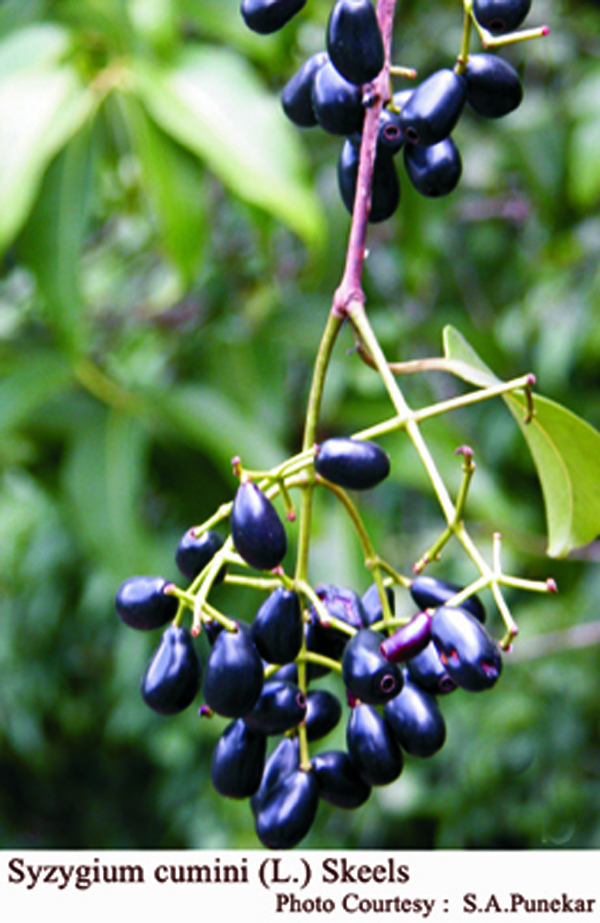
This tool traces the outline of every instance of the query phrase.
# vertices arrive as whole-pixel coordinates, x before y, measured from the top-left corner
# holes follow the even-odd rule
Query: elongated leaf
[[[92,92],[83,88],[74,69],[70,67],[51,65],[43,67],[33,64],[29,70],[10,70],[0,77],[0,251],[10,243],[25,221],[34,201],[43,175],[51,159],[77,130],[91,110],[94,103]],[[55,36],[48,36],[53,45],[58,44]]]
[[[443,332],[443,345],[447,371],[466,381],[479,387],[487,387],[500,384],[500,380],[494,374],[457,330],[450,326],[446,326]]]
[[[30,414],[67,387],[72,379],[70,367],[58,353],[49,350],[27,352],[12,361],[9,368],[2,368],[0,379],[0,433],[23,424]]]
[[[80,287],[80,252],[85,236],[93,177],[93,158],[92,133],[84,129],[73,138],[51,165],[22,239],[22,251],[25,260],[34,271],[44,298],[46,309],[53,327],[62,343],[72,352],[82,349],[85,325],[84,308]]]
[[[562,406],[539,395],[535,396],[535,416],[529,424],[524,423],[525,401],[520,395],[510,394],[505,397],[505,401],[518,423],[532,453],[541,483],[545,503],[549,537],[548,554],[552,557],[564,557],[572,550],[587,544],[600,536],[600,433],[585,421]]]
[[[306,182],[301,148],[292,129],[283,117],[277,99],[264,89],[253,72],[243,60],[226,50],[205,47],[188,50],[171,70],[137,66],[135,73],[136,87],[149,111],[161,128],[205,161],[213,171],[237,196],[270,212],[314,246],[322,244],[323,230],[322,216],[310,185]]]
[[[564,557],[571,551],[600,537],[600,434],[591,425],[562,406],[536,394],[534,399],[535,417],[528,423],[524,422],[527,409],[524,395],[513,392],[502,396],[517,422],[526,440],[535,463],[544,498],[548,531],[548,554],[553,557]],[[444,352],[448,370],[464,380],[482,387],[500,382],[460,334],[449,326],[444,332]]]
[[[196,159],[159,130],[136,99],[131,96],[121,98],[122,111],[132,135],[135,151],[140,163],[145,191],[158,219],[165,247],[180,273],[185,286],[190,284],[200,264],[209,229],[206,218],[201,170]]]
[[[246,415],[244,411],[215,391],[201,386],[181,386],[168,392],[146,392],[144,396],[151,401],[154,412],[158,412],[169,425],[200,448],[219,465],[228,467],[233,455],[240,455],[248,467],[267,468],[280,462],[285,456],[284,448],[279,446],[274,438],[257,426],[256,421]]]

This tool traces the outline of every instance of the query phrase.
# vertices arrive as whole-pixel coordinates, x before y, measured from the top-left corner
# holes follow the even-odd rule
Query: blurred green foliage
[[[121,580],[134,573],[160,573],[175,579],[174,550],[181,532],[209,516],[235,489],[229,459],[238,453],[249,467],[266,468],[299,447],[311,364],[343,262],[348,220],[336,192],[335,170],[339,139],[292,129],[279,109],[278,90],[308,54],[321,49],[329,4],[315,0],[279,35],[259,39],[244,29],[235,0],[4,0],[0,16],[0,549],[0,847],[63,848],[255,847],[249,807],[214,797],[209,780],[211,751],[224,723],[199,720],[194,710],[170,721],[148,712],[139,697],[139,680],[156,640],[127,630],[116,618],[112,599]],[[461,187],[448,201],[425,201],[403,183],[403,202],[394,220],[371,230],[365,283],[372,320],[390,359],[440,355],[442,326],[453,323],[503,379],[534,370],[539,391],[600,427],[600,157],[600,9],[596,2],[537,0],[530,21],[551,23],[551,37],[505,52],[523,73],[527,93],[521,109],[499,124],[465,116],[455,135],[465,161]],[[466,410],[422,427],[441,469],[454,489],[461,478],[453,449],[469,442],[479,463],[468,507],[469,525],[486,550],[496,529],[505,539],[505,569],[537,579],[556,576],[559,597],[516,595],[510,599],[522,632],[498,689],[485,696],[452,695],[442,702],[450,737],[441,753],[426,763],[409,759],[402,778],[352,815],[323,806],[305,846],[363,848],[600,848],[600,648],[597,644],[535,657],[535,636],[598,621],[600,549],[594,543],[564,562],[547,560],[542,499],[527,448],[507,409],[500,402]],[[410,448],[399,436],[388,443],[395,477],[363,502],[366,521],[382,554],[404,571],[440,531],[441,518]],[[390,413],[379,380],[350,353],[350,336],[335,351],[323,410],[323,433],[346,433],[380,420]],[[453,60],[458,50],[462,14],[454,2],[400,3],[394,58],[426,73]],[[324,502],[318,509],[312,555],[312,579],[343,582],[362,592],[370,582],[339,509]],[[456,393],[457,384],[440,373],[406,382],[406,394],[415,406]],[[235,617],[252,618],[257,596],[221,587],[219,603]],[[459,581],[473,579],[468,563],[449,548],[434,573]]]

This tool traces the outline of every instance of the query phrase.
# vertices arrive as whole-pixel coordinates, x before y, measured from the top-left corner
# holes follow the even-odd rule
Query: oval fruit
[[[412,92],[402,107],[399,118],[406,141],[410,144],[417,144],[425,146],[436,144],[449,136],[458,121],[466,100],[466,83],[463,77],[448,69],[441,69],[433,74],[417,87]]]
[[[286,664],[295,660],[302,646],[303,634],[303,621],[299,596],[295,591],[277,587],[267,598],[259,609],[252,624],[251,635],[260,654],[267,662],[275,664]]]
[[[531,8],[531,0],[473,0],[473,12],[480,25],[495,35],[503,34],[513,31],[519,27],[525,19]]]
[[[331,61],[338,72],[351,83],[359,86],[375,79],[384,66],[384,47],[375,9],[369,0],[336,0],[329,17],[327,28],[327,48]]]
[[[413,683],[406,677],[401,693],[384,706],[384,715],[403,749],[410,754],[424,758],[432,756],[442,748],[446,738],[446,729],[443,716],[433,697]]]
[[[298,769],[299,765],[299,744],[297,738],[283,738],[268,757],[266,761],[260,785],[257,791],[252,797],[250,803],[252,811],[255,815],[270,790],[274,787],[287,775]]]
[[[417,614],[405,625],[396,630],[393,634],[382,641],[380,648],[382,656],[391,663],[397,663],[408,660],[420,653],[430,642],[430,629],[432,616],[425,612]]]
[[[193,527],[185,533],[180,540],[176,550],[175,561],[180,571],[189,581],[193,581],[204,569],[223,545],[223,539],[216,531],[209,530],[196,537]],[[225,568],[222,568],[215,582],[221,582],[225,575]]]
[[[140,630],[151,630],[163,627],[175,618],[178,607],[178,601],[175,596],[165,594],[164,590],[168,583],[164,578],[151,576],[137,576],[130,578],[121,584],[115,598],[115,606],[117,613],[124,623],[133,628]]]
[[[314,466],[318,474],[337,485],[348,489],[361,490],[372,488],[382,482],[390,473],[390,458],[377,443],[341,437],[334,437],[323,442],[316,450]]]
[[[467,102],[476,113],[487,118],[500,118],[515,110],[523,100],[523,87],[519,76],[515,69],[504,59],[490,54],[477,54],[469,57],[464,72],[467,88]]]
[[[312,55],[291,78],[282,90],[281,103],[286,116],[298,127],[312,127],[318,124],[313,108],[312,95],[315,75],[320,68],[328,59],[326,52],[319,52]]]
[[[370,207],[368,219],[369,223],[379,223],[392,217],[400,202],[400,186],[395,166],[391,155],[384,150],[378,149],[373,170]],[[339,156],[337,169],[338,185],[342,201],[349,213],[353,213],[357,182],[360,152],[360,136],[346,139]]]
[[[246,481],[239,486],[236,492],[231,513],[231,524],[233,543],[238,554],[251,566],[259,570],[270,570],[279,565],[285,556],[287,549],[287,537],[283,524],[270,500],[265,496],[257,486],[250,481]]]
[[[215,712],[223,716],[233,718],[243,717],[251,712],[259,699],[263,686],[264,677],[262,660],[250,636],[248,628],[240,625],[235,632],[222,630],[215,640],[206,664],[204,687],[204,696],[206,704]]]
[[[159,714],[170,715],[181,712],[191,704],[200,689],[202,668],[190,632],[182,627],[170,626],[164,633],[160,644],[151,659],[142,679],[141,688],[142,696],[147,705]]]
[[[328,690],[314,689],[307,692],[306,698],[307,706],[305,720],[306,735],[309,742],[321,739],[329,734],[339,723],[342,713],[342,705],[336,696]]]
[[[368,627],[383,619],[383,609],[378,589],[377,584],[373,582],[361,598],[365,616],[365,626]],[[391,614],[394,615],[395,611],[395,597],[392,588],[388,586],[385,591]]]
[[[263,35],[270,34],[279,30],[285,25],[304,7],[306,0],[242,0],[241,7],[242,16],[247,26],[253,31]]]
[[[396,738],[387,722],[372,705],[362,704],[353,708],[347,727],[346,739],[348,752],[353,763],[362,778],[371,786],[386,785],[396,780],[402,772],[403,764],[402,752]]]
[[[216,791],[223,796],[238,799],[250,797],[257,791],[260,785],[264,767],[266,748],[266,738],[246,726],[243,719],[238,719],[228,725],[220,737],[213,753],[211,768],[211,780]]]
[[[369,628],[362,628],[346,644],[342,660],[342,677],[345,685],[354,698],[371,705],[381,704],[396,696],[402,687],[402,674],[398,668],[384,658],[380,650],[382,636]]]
[[[417,145],[405,145],[404,150],[404,163],[407,174],[413,186],[420,194],[432,198],[445,196],[455,189],[460,179],[462,172],[462,162],[459,151],[452,139],[449,137],[429,146]]]
[[[502,668],[502,660],[498,646],[485,629],[471,614],[459,607],[450,607],[442,606],[435,611],[431,625],[431,635],[441,660],[451,677],[462,688],[475,693],[492,687],[498,681]]]
[[[305,695],[298,686],[286,681],[270,681],[264,683],[260,697],[252,710],[243,720],[253,730],[267,736],[281,734],[298,726],[305,718],[307,707]]]
[[[315,818],[319,800],[319,789],[315,773],[298,768],[283,776],[274,786],[269,789],[256,812],[255,819],[256,832],[263,845],[273,849],[288,849],[298,845],[308,833]]]
[[[425,575],[418,575],[412,582],[410,589],[411,596],[421,609],[436,608],[444,604],[463,589],[458,585]],[[482,623],[486,621],[486,611],[478,596],[473,595],[462,601],[459,607],[470,613]]]
[[[349,135],[362,130],[364,111],[361,89],[348,81],[338,72],[329,59],[317,70],[314,79],[312,96],[313,108],[318,123],[325,131],[337,135]]]
[[[421,652],[409,660],[406,665],[412,681],[421,688],[434,695],[441,694],[448,694],[456,689],[457,685],[440,659],[437,649],[432,641]]]
[[[320,753],[313,758],[311,762],[319,787],[319,794],[321,799],[337,807],[347,809],[354,809],[359,807],[367,801],[371,792],[371,787],[360,775],[346,752],[338,750],[333,750]]]

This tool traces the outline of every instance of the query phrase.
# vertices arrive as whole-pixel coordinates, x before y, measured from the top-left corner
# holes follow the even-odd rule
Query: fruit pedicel
[[[494,536],[494,565],[487,565],[463,524],[463,510],[474,467],[471,450],[461,446],[463,481],[454,505],[399,390],[390,380],[391,372],[356,298],[363,256],[348,286],[354,294],[333,309],[317,355],[302,451],[269,472],[248,471],[234,458],[233,468],[239,483],[234,499],[203,524],[185,532],[174,557],[187,588],[154,576],[132,576],[117,590],[116,611],[125,624],[140,631],[165,630],[141,682],[144,702],[159,714],[174,715],[201,699],[200,715],[227,719],[213,753],[211,775],[214,789],[226,798],[249,799],[257,836],[267,848],[294,848],[309,833],[322,800],[347,811],[364,805],[374,787],[392,784],[401,775],[405,757],[430,758],[442,748],[447,734],[439,699],[458,690],[475,694],[493,688],[502,674],[502,651],[509,649],[517,630],[502,594],[503,584],[538,591],[554,591],[554,582],[525,581],[502,573],[499,535]],[[530,0],[465,0],[463,38],[454,69],[441,68],[413,88],[392,92],[391,79],[416,77],[411,69],[389,65],[391,13],[384,31],[371,0],[336,0],[327,23],[326,49],[311,56],[284,87],[281,102],[286,116],[300,128],[316,126],[344,138],[338,165],[339,190],[346,208],[353,214],[363,154],[363,129],[379,92],[377,122],[362,223],[388,220],[400,202],[400,184],[394,158],[402,150],[407,178],[422,195],[445,196],[457,186],[463,166],[452,134],[466,106],[483,118],[502,118],[519,106],[524,92],[517,71],[497,54],[469,52],[472,28],[486,50],[546,34],[547,27],[518,31],[529,11]],[[390,474],[390,457],[374,438],[405,429],[425,467],[447,522],[446,530],[406,576],[375,553],[353,494],[376,489]],[[336,337],[346,315],[352,320],[360,357],[378,370],[395,405],[396,417],[361,433],[315,442],[325,372]],[[331,493],[343,506],[360,542],[371,584],[361,596],[351,588],[309,583],[308,554],[313,497],[318,490]],[[263,35],[279,30],[304,7],[304,0],[242,0],[241,13],[248,27]],[[466,588],[420,572],[456,537],[480,572]],[[214,588],[222,582],[254,588],[261,596],[252,625],[227,616],[208,600]],[[490,588],[506,630],[499,642],[485,628],[486,612],[478,592]],[[291,492],[301,493],[295,569],[285,567],[291,555],[288,534],[297,516]],[[408,617],[395,616],[395,591],[407,593],[416,611]],[[328,749],[322,743],[345,720],[345,749]],[[313,684],[331,672],[339,677],[340,696]],[[194,640],[203,631],[210,651],[202,663]],[[531,399],[531,376],[509,385]],[[376,83],[384,72],[389,93]]]

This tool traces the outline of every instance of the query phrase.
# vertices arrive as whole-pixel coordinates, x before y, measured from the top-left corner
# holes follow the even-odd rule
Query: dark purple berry
[[[253,31],[263,35],[270,34],[279,30],[291,20],[293,16],[304,7],[306,0],[242,0],[241,7],[242,16],[247,26]]]
[[[360,775],[346,752],[337,750],[331,750],[316,755],[311,762],[319,787],[320,798],[325,801],[339,808],[352,809],[358,808],[368,800],[371,792],[371,787]]]
[[[433,696],[418,687],[407,676],[400,694],[384,706],[384,715],[403,749],[410,754],[421,757],[430,757],[443,746],[446,736],[446,729],[443,716]]]
[[[253,813],[256,813],[269,791],[273,788],[285,777],[299,768],[299,744],[297,738],[283,738],[268,757],[266,761],[260,785],[250,802]]]
[[[266,738],[246,726],[243,719],[238,719],[227,726],[218,741],[212,756],[211,775],[212,783],[217,792],[226,797],[240,799],[252,796],[259,788],[263,773],[266,749]]]
[[[495,35],[503,34],[514,31],[523,23],[531,8],[531,0],[473,0],[473,12],[480,25]]]
[[[185,628],[171,625],[164,633],[160,644],[151,659],[142,679],[141,688],[142,696],[147,705],[159,714],[170,715],[181,712],[191,704],[200,689],[202,668],[190,632]]]
[[[339,73],[329,59],[317,70],[314,78],[312,98],[314,112],[319,125],[326,131],[336,135],[349,135],[362,130],[364,111],[361,88],[349,82]]]
[[[196,537],[193,527],[183,535],[177,547],[175,558],[176,563],[181,573],[191,582],[200,574],[223,545],[223,540],[217,532],[209,530]],[[225,568],[221,568],[216,582],[223,581],[225,574]]]
[[[412,597],[421,609],[436,608],[444,604],[463,589],[458,585],[425,575],[420,575],[415,577],[411,585],[410,590]],[[469,612],[483,624],[486,619],[486,614],[484,606],[475,594],[462,601],[460,605],[462,609]]]
[[[283,524],[271,502],[253,482],[247,480],[238,487],[234,500],[231,515],[231,524],[233,543],[238,554],[251,566],[259,570],[270,570],[279,565],[285,556],[287,549],[287,538]]]
[[[380,714],[375,707],[367,704],[360,704],[353,709],[347,725],[346,741],[349,755],[360,776],[371,786],[386,785],[396,780],[401,773],[403,766],[402,752],[396,738],[389,725]]]
[[[116,595],[115,604],[117,613],[124,623],[133,628],[140,630],[151,630],[163,627],[175,618],[178,607],[178,600],[173,596],[165,594],[164,590],[168,585],[168,581],[161,577],[145,576],[139,576],[130,578],[122,583]]]
[[[318,124],[314,111],[312,100],[313,86],[316,73],[328,59],[326,52],[319,52],[311,56],[292,77],[285,86],[282,92],[281,101],[284,112],[291,121],[299,127],[312,127]]]
[[[450,675],[460,687],[472,692],[482,691],[492,687],[499,678],[502,668],[502,660],[498,646],[485,629],[470,613],[459,607],[442,606],[435,611],[431,625],[431,635],[442,662]]]
[[[402,686],[402,673],[396,665],[388,662],[383,656],[380,650],[382,635],[369,628],[362,628],[346,644],[342,660],[342,677],[346,687],[356,699],[369,704],[382,704],[397,695]]]
[[[425,612],[417,613],[407,624],[397,629],[393,634],[382,641],[380,648],[382,656],[391,663],[397,663],[409,660],[423,650],[430,643],[430,635],[431,615]]]
[[[448,694],[456,689],[457,685],[440,659],[437,649],[431,641],[421,653],[408,660],[406,665],[412,681],[421,688],[433,695]]]
[[[319,800],[319,788],[314,771],[306,771],[299,768],[283,776],[274,786],[269,789],[256,811],[255,818],[256,832],[263,845],[273,849],[289,849],[299,844],[308,833],[316,816]]]
[[[286,664],[296,659],[302,645],[303,635],[303,622],[300,601],[297,593],[278,586],[267,598],[258,611],[254,619],[251,631],[252,637],[260,654],[267,662],[277,664]]]
[[[409,144],[426,146],[436,144],[449,136],[458,121],[466,100],[466,83],[463,77],[448,69],[443,69],[434,73],[413,91],[403,106],[400,113],[400,123],[406,140]]]
[[[291,683],[277,680],[265,682],[260,697],[252,710],[243,720],[253,730],[268,736],[281,734],[296,727],[304,720],[307,708],[306,697],[299,687]]]
[[[379,120],[377,142],[377,148],[378,152],[384,152],[393,156],[400,150],[404,143],[404,138],[400,118],[400,113],[384,108],[381,111]]]
[[[316,587],[316,592],[330,616],[340,621],[345,622],[357,630],[365,626],[365,616],[360,598],[353,590],[323,584]],[[307,646],[308,650],[321,654],[335,660],[339,660],[350,635],[333,625],[327,625],[322,623],[315,609],[311,606],[310,613],[310,623],[306,626]],[[322,668],[317,665],[309,664],[311,679],[323,674]],[[312,667],[319,667],[315,671]]]
[[[250,713],[256,704],[262,691],[264,677],[262,660],[250,636],[248,629],[239,625],[236,632],[222,630],[215,641],[206,664],[204,687],[204,696],[206,704],[216,713],[226,717],[237,718],[242,717]]]
[[[378,150],[373,169],[370,206],[368,219],[369,223],[378,223],[390,219],[398,207],[400,199],[400,186],[395,166],[391,155],[384,151]],[[339,155],[337,171],[339,191],[344,205],[349,213],[353,214],[360,155],[359,140],[353,137],[346,139]]]
[[[367,628],[383,619],[383,609],[377,584],[373,583],[362,596],[361,599],[365,615],[365,622]],[[386,587],[385,591],[392,616],[395,611],[395,598],[394,593],[391,587]]]
[[[342,713],[342,707],[337,697],[328,690],[315,689],[308,691],[306,697],[307,707],[305,721],[306,734],[309,742],[321,739],[329,734],[339,723]]]
[[[523,98],[523,87],[519,76],[515,69],[504,59],[490,54],[477,54],[469,57],[464,73],[467,86],[467,102],[476,113],[487,118],[500,118],[515,110],[520,104]]]
[[[371,82],[380,72],[384,63],[384,47],[375,9],[369,0],[336,0],[330,14],[327,29],[327,48],[331,61],[340,74],[351,83],[359,86]]]
[[[390,458],[376,443],[341,437],[332,437],[316,447],[314,467],[318,474],[335,484],[348,489],[359,490],[369,489],[379,484],[390,474]]]
[[[404,150],[404,165],[408,176],[413,186],[420,194],[432,198],[438,198],[449,194],[455,189],[460,179],[462,171],[462,163],[460,154],[453,140],[449,137],[429,146],[415,145],[405,145]]]

